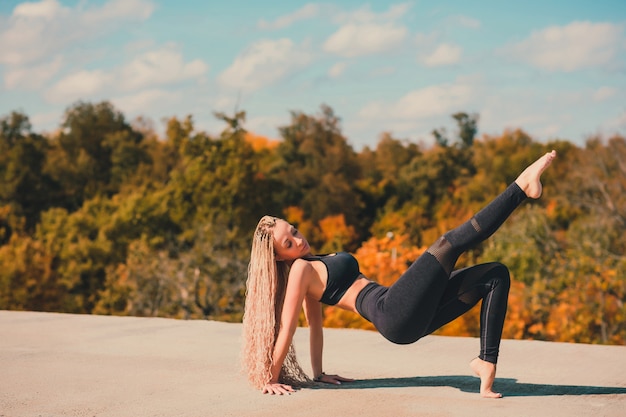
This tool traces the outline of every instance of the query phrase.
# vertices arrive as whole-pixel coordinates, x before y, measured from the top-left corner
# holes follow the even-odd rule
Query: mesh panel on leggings
[[[454,254],[452,249],[453,249],[451,244],[446,238],[442,236],[431,246],[427,250],[427,252],[434,256],[444,269],[449,275],[452,271],[456,262],[458,255]]]
[[[472,225],[476,231],[476,232],[480,233],[481,232],[481,228],[478,222],[475,217],[472,217],[470,221]]]

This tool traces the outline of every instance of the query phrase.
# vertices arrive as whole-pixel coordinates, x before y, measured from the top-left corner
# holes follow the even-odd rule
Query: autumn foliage
[[[435,129],[429,146],[383,134],[376,147],[355,151],[341,132],[340,119],[325,105],[317,115],[292,112],[290,124],[279,128],[279,139],[269,139],[245,131],[245,111],[230,115],[214,114],[225,126],[217,136],[195,130],[192,117],[170,119],[161,138],[147,120],[128,121],[110,103],[75,103],[68,110],[56,133],[34,133],[27,115],[15,112],[0,118],[0,309],[53,311],[79,313],[241,320],[250,238],[258,219],[265,214],[280,215],[300,228],[318,254],[347,250],[355,255],[366,277],[390,286],[439,235],[463,222],[509,185],[523,168],[550,148],[560,155],[544,177],[544,197],[524,203],[492,238],[460,257],[457,267],[492,261],[504,262],[511,270],[512,284],[503,337],[587,343],[624,344],[626,339],[626,143],[625,137],[590,137],[583,147],[562,140],[538,143],[521,130],[504,131],[501,135],[476,137],[478,115],[452,114],[458,131],[450,137],[444,129]],[[355,314],[326,306],[324,320],[325,326],[373,329],[371,324]],[[440,335],[474,336],[478,335],[478,307],[438,331]]]

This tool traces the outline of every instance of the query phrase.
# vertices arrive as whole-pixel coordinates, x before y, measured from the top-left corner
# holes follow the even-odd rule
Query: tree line
[[[27,114],[15,111],[0,118],[0,309],[211,319],[241,321],[245,280],[252,233],[261,215],[274,214],[294,223],[305,234],[318,254],[346,250],[355,254],[366,276],[389,285],[440,234],[466,220],[513,181],[519,172],[547,150],[556,149],[560,156],[544,177],[544,197],[524,204],[493,237],[461,258],[459,266],[497,260],[510,267],[513,280],[504,336],[511,338],[614,344],[626,342],[626,139],[618,135],[608,138],[590,137],[583,147],[562,139],[540,144],[522,130],[507,130],[500,135],[478,137],[478,114],[454,113],[455,130],[433,129],[433,144],[416,143],[384,132],[375,147],[355,151],[342,132],[340,118],[324,104],[316,115],[292,111],[290,123],[280,128],[280,140],[270,140],[245,131],[245,112],[214,114],[225,126],[217,136],[195,129],[192,116],[169,119],[162,138],[144,118],[130,121],[109,103],[77,102],[68,108],[57,131],[44,134],[33,131]],[[354,314],[326,307],[326,326],[368,328],[369,324]],[[469,314],[440,330],[440,334],[477,335],[478,315]]]

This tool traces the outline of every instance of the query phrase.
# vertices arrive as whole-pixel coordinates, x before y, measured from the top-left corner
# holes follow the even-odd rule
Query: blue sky
[[[212,114],[216,110],[231,114],[237,109],[246,111],[248,131],[278,139],[278,127],[289,124],[291,110],[317,115],[322,104],[329,105],[341,119],[343,133],[357,151],[366,145],[374,147],[384,131],[398,138],[431,144],[433,128],[455,128],[450,115],[460,111],[479,114],[479,134],[500,135],[507,129],[521,128],[539,142],[559,138],[581,145],[591,135],[626,134],[626,1],[530,0],[524,2],[440,0],[399,2],[350,0],[329,2],[284,1],[142,0],[45,0],[29,2],[6,0],[0,1],[0,116],[17,109],[29,115],[35,131],[52,131],[59,126],[66,108],[79,100],[95,102],[108,99],[131,120],[140,115],[153,121],[156,131],[163,131],[163,118],[193,116],[197,129],[217,134],[223,127]]]

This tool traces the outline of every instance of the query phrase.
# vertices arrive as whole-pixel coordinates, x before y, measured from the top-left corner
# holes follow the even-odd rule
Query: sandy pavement
[[[356,382],[335,387],[323,385],[287,396],[263,395],[249,387],[239,372],[240,325],[208,321],[187,321],[153,318],[117,317],[0,311],[0,417],[96,416],[127,417],[162,416],[311,416],[482,416],[552,416],[626,416],[626,346],[608,346],[503,340],[495,388],[504,393],[505,398],[498,400],[481,399],[478,393],[478,379],[472,376],[468,364],[478,351],[478,339],[429,336],[410,346],[395,346],[373,331],[326,329],[324,367],[327,372],[355,378]],[[297,329],[296,348],[304,369],[309,370],[307,329]]]

